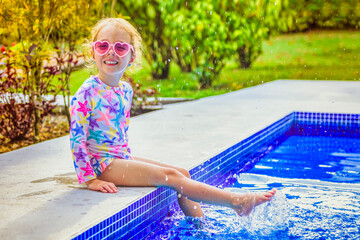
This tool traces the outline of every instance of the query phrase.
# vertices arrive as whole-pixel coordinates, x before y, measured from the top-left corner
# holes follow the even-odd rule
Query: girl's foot
[[[240,195],[237,195],[239,194],[233,196],[233,208],[239,216],[245,216],[249,215],[254,208],[262,203],[270,201],[276,192],[276,188],[271,190],[265,193],[248,193]]]

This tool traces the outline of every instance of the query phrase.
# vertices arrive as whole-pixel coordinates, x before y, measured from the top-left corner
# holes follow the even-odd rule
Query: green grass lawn
[[[160,97],[177,97],[200,98],[208,96],[221,94],[279,79],[335,80],[360,80],[360,31],[331,31],[321,30],[305,33],[301,33],[282,35],[271,38],[263,43],[263,54],[257,59],[252,68],[244,70],[239,68],[236,59],[229,61],[225,68],[214,82],[212,88],[203,90],[199,90],[199,85],[193,74],[189,73],[182,73],[178,67],[174,64],[171,66],[169,78],[164,80],[152,80],[149,67],[145,63],[141,70],[131,75],[134,79],[145,87],[149,87],[157,89]],[[78,88],[89,75],[88,71],[84,69],[74,72],[71,78],[71,94],[74,94]]]

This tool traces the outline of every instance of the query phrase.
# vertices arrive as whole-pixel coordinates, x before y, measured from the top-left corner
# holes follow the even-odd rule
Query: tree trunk
[[[202,76],[202,78],[200,80],[200,88],[203,89],[207,89],[211,87],[212,86],[212,82],[211,78],[210,80],[208,76]]]
[[[40,123],[41,118],[40,115],[41,107],[40,100],[41,102],[40,89],[40,84],[41,80],[40,78],[41,66],[41,62],[39,63],[37,63],[35,68],[33,69],[34,71],[34,79],[35,85],[34,108],[34,141],[37,142],[39,141]]]
[[[243,69],[247,69],[251,67],[251,48],[249,48],[247,49],[245,45],[238,49],[239,58],[240,60],[240,64]]]
[[[169,74],[170,67],[170,63],[169,59],[171,59],[171,52],[170,48],[165,47],[166,45],[161,38],[162,37],[158,37],[157,41],[153,41],[149,49],[149,52],[151,56],[151,72],[153,78],[156,79],[164,79],[168,78]],[[155,68],[153,64],[152,63],[157,62],[156,66]],[[159,51],[161,55],[161,57],[159,60],[158,54],[159,56]]]
[[[192,72],[192,67],[191,63],[186,63],[186,61],[182,58],[184,57],[180,52],[180,50],[175,50],[176,60],[176,62],[180,68],[182,72],[186,72],[187,73]],[[189,54],[191,54],[190,52]]]
[[[70,97],[68,93],[65,97],[65,95],[63,92],[64,108],[65,114],[67,118],[69,126],[71,126],[71,118],[69,110],[69,105]]]
[[[156,79],[164,79],[168,78],[169,74],[170,67],[170,63],[166,61],[164,65],[160,64],[158,64],[158,66],[156,68],[152,69],[152,73],[151,73],[153,78]]]

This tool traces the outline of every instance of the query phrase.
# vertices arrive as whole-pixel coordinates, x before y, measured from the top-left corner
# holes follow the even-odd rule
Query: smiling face
[[[134,54],[130,50],[126,55],[122,57],[117,56],[114,51],[112,46],[107,53],[102,56],[96,53],[93,48],[92,55],[95,61],[97,67],[99,71],[98,76],[102,81],[108,85],[113,86],[117,86],[120,79],[128,64],[133,62],[134,58],[133,59]],[[111,44],[114,44],[116,42],[122,42],[126,43],[131,44],[131,37],[127,32],[120,28],[113,25],[108,24],[101,28],[96,37],[95,41],[107,41]]]

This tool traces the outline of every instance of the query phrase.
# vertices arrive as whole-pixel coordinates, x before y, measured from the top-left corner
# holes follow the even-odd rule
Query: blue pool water
[[[157,230],[149,235],[147,239],[360,239],[360,138],[313,136],[296,136],[283,137],[275,146],[270,146],[251,159],[234,174],[228,175],[220,186],[228,191],[241,192],[257,191],[262,192],[275,187],[279,190],[271,202],[261,205],[248,217],[239,217],[230,209],[217,206],[203,205],[203,209],[206,219],[202,220],[184,217],[180,210],[176,209],[161,222]]]

